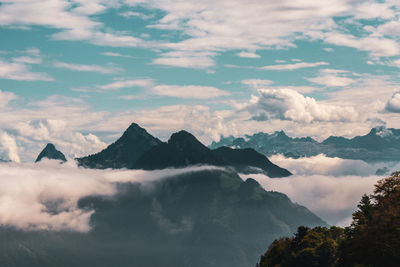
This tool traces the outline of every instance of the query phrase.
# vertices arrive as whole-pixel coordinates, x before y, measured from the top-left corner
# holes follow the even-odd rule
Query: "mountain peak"
[[[214,155],[210,149],[205,146],[190,133],[186,131],[182,130],[171,135],[171,136],[167,143],[163,143],[154,147],[142,155],[138,160],[134,168],[149,169],[161,169],[171,167],[183,167],[192,165],[203,164],[215,165],[219,166],[224,165],[224,160]]]
[[[63,153],[56,149],[53,143],[48,143],[38,156],[35,162],[38,162],[44,158],[58,160],[65,162],[67,161]]]
[[[131,123],[131,125],[126,129],[121,137],[121,138],[133,136],[144,136],[149,135],[147,131],[143,128],[139,126],[139,125],[135,123]]]
[[[202,147],[206,148],[195,136],[188,132],[184,130],[181,130],[181,131],[174,133],[173,133],[168,141],[168,145],[169,144],[176,147],[183,147],[183,146],[187,147],[191,147],[195,146]]]
[[[136,123],[131,123],[120,138],[99,153],[78,159],[80,165],[91,168],[98,168],[102,169],[109,168],[128,168],[133,165],[140,156],[151,148],[162,143],[159,139],[154,137]]]

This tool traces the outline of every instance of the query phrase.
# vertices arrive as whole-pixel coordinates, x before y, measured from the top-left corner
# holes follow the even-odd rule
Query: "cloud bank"
[[[328,157],[323,154],[311,157],[305,157],[297,159],[290,158],[286,158],[282,155],[274,155],[270,157],[270,160],[279,166],[289,169],[291,172],[297,175],[327,175],[337,177],[349,175],[361,176],[365,177],[366,176],[374,175],[378,169],[386,167],[391,169],[391,171],[395,171],[397,166],[388,166],[388,163],[373,164],[369,164],[361,160],[352,160],[335,157]]]
[[[270,178],[264,175],[258,174],[250,174],[248,175],[241,175],[242,179],[252,178],[256,180],[267,190],[281,192],[288,195],[291,200],[305,206],[317,215],[324,219],[328,224],[340,226],[348,226],[351,222],[351,215],[356,209],[356,207],[360,200],[362,195],[366,193],[368,194],[372,193],[374,186],[378,180],[383,178],[373,175],[365,177],[355,176],[343,176],[337,177],[326,175],[296,175],[285,178]]]
[[[130,183],[135,182],[145,185],[154,181],[188,172],[199,171],[216,167],[193,167],[182,169],[170,169],[159,171],[127,170],[93,170],[78,168],[72,161],[61,165],[58,161],[44,160],[37,164],[0,163],[0,225],[13,227],[23,230],[53,230],[57,231],[64,230],[86,232],[90,230],[90,216],[95,212],[91,210],[83,210],[78,208],[78,202],[81,198],[94,195],[107,197],[115,195],[117,191],[114,183]]]

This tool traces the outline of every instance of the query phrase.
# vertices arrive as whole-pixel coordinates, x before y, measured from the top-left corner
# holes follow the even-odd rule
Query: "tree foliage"
[[[400,260],[400,172],[395,172],[389,177],[377,182],[373,195],[363,195],[357,209],[353,216],[353,220],[350,226],[343,229],[336,227],[326,228],[318,227],[311,229],[304,227],[299,227],[294,237],[277,239],[273,242],[257,266],[262,267],[323,266],[355,266],[362,267],[399,266]]]

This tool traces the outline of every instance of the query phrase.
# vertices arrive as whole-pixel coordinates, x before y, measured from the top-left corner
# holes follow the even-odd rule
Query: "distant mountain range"
[[[278,166],[269,161],[267,157],[259,153],[252,149],[241,149],[221,148],[213,150],[208,148],[200,142],[191,134],[185,131],[181,131],[173,134],[168,141],[165,143],[154,137],[138,125],[133,123],[116,142],[110,145],[105,149],[98,153],[77,159],[79,165],[88,168],[94,168],[101,169],[112,168],[116,169],[120,168],[154,170],[158,169],[186,167],[193,165],[209,165],[231,167],[239,172],[246,173],[263,173],[271,177],[285,177],[291,175],[289,171]]]
[[[372,129],[367,135],[354,137],[350,139],[342,137],[331,136],[322,142],[318,142],[310,137],[296,138],[289,137],[282,131],[276,132],[272,134],[262,133],[258,133],[237,138],[232,136],[228,137],[224,137],[218,142],[213,142],[210,146],[211,150],[224,146],[243,149],[246,148],[251,148],[265,155],[270,156],[276,154],[282,154],[288,157],[294,158],[315,156],[322,153],[330,157],[338,157],[346,159],[354,159],[363,160],[367,162],[388,162],[400,160],[400,130],[396,129],[381,127],[377,127]]]
[[[52,266],[63,267],[75,266],[80,267],[92,266],[105,267],[114,266],[125,267],[132,266],[199,267],[212,266],[253,267],[265,249],[274,239],[294,233],[298,226],[326,226],[326,223],[302,206],[292,203],[286,195],[275,192],[267,192],[253,179],[242,180],[235,172],[226,169],[191,172],[155,182],[150,190],[136,183],[117,184],[119,193],[113,198],[105,198],[94,196],[80,199],[79,208],[96,210],[91,217],[92,230],[88,233],[80,233],[68,231],[21,231],[0,225],[0,266],[48,267]],[[63,204],[57,198],[54,203],[44,203],[53,212],[62,212],[57,206]]]

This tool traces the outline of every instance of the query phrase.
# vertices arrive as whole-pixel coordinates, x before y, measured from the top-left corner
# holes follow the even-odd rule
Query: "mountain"
[[[61,160],[59,161],[65,162],[67,161],[63,153],[56,149],[54,145],[50,143],[49,142],[46,146],[40,153],[35,161],[35,162],[39,162],[40,161],[44,158],[56,160]]]
[[[118,140],[99,153],[77,159],[79,165],[90,168],[96,168],[101,169],[112,168],[116,169],[121,168],[128,168],[145,152],[151,148],[162,143],[161,141],[148,133],[145,129],[134,123],[133,122]]]
[[[210,146],[211,149],[215,149],[224,146],[243,149],[247,148],[251,148],[265,155],[270,156],[276,154],[282,154],[289,153],[293,157],[308,155],[312,154],[316,151],[320,150],[320,144],[316,141],[310,137],[302,138],[294,138],[287,136],[284,131],[277,131],[272,134],[262,133],[257,133],[253,135],[248,135],[241,137],[236,138],[231,136],[226,138],[222,137],[219,142],[213,142]]]
[[[248,148],[244,149],[233,149],[225,146],[212,150],[213,154],[221,158],[225,161],[227,165],[235,167],[236,171],[243,173],[257,173],[257,167],[260,171],[258,172],[264,173],[270,177],[284,177],[292,175],[289,171],[278,166],[272,163],[267,157],[253,149]]]
[[[330,157],[337,157],[347,159],[354,159],[363,160],[367,162],[388,162],[392,161],[397,162],[400,158],[400,130],[391,128],[380,127],[372,128],[369,133],[363,136],[357,136],[351,139],[343,137],[331,136],[322,142],[318,142],[309,137],[301,138],[295,138],[289,137],[282,131],[271,134],[263,133],[259,133],[236,138],[231,136],[221,138],[220,142],[213,142],[209,147],[213,149],[224,146],[235,148],[252,148],[259,152],[268,156],[276,154],[281,154],[293,158],[314,156],[323,153]]]
[[[77,159],[79,165],[88,168],[96,168],[100,169],[111,168],[117,169],[122,168],[152,170],[170,168],[179,168],[194,165],[211,165],[225,167],[231,167],[239,172],[246,173],[263,173],[271,177],[285,177],[292,174],[285,169],[279,167],[269,161],[268,158],[252,149],[236,150],[225,148],[212,150],[205,146],[190,133],[183,130],[172,134],[168,142],[162,142],[158,139],[150,135],[147,131],[133,122],[131,125],[118,140],[99,153],[85,157]]]
[[[220,166],[224,165],[226,163],[219,157],[214,155],[211,150],[198,141],[193,135],[185,131],[181,131],[171,135],[171,136],[167,143],[163,143],[150,149],[150,150],[144,153],[137,161],[133,167],[139,169],[151,170],[158,169],[162,169],[170,167],[178,168],[179,167],[184,167],[192,165],[206,164]]]
[[[224,147],[214,150],[209,149],[199,141],[191,134],[186,131],[181,131],[171,135],[167,143],[163,143],[150,149],[141,156],[131,168],[149,170],[184,167],[192,165],[208,165],[233,167],[236,171],[244,173],[263,173],[271,177],[283,177],[290,176],[291,172],[277,166],[268,160],[268,158],[252,149],[233,149]]]
[[[153,182],[149,188],[136,183],[117,184],[118,194],[112,198],[108,197],[91,196],[80,200],[79,205],[80,209],[90,209],[95,211],[90,218],[91,231],[87,233],[80,233],[68,231],[21,231],[0,225],[0,241],[5,245],[0,246],[0,265],[12,267],[17,266],[41,267],[94,266],[102,267],[111,266],[124,266],[207,267],[212,266],[253,267],[265,249],[275,238],[293,234],[299,225],[312,226],[327,226],[324,222],[304,207],[294,203],[284,194],[266,191],[253,179],[242,180],[235,172],[223,170],[210,170],[206,171],[191,172]]]

